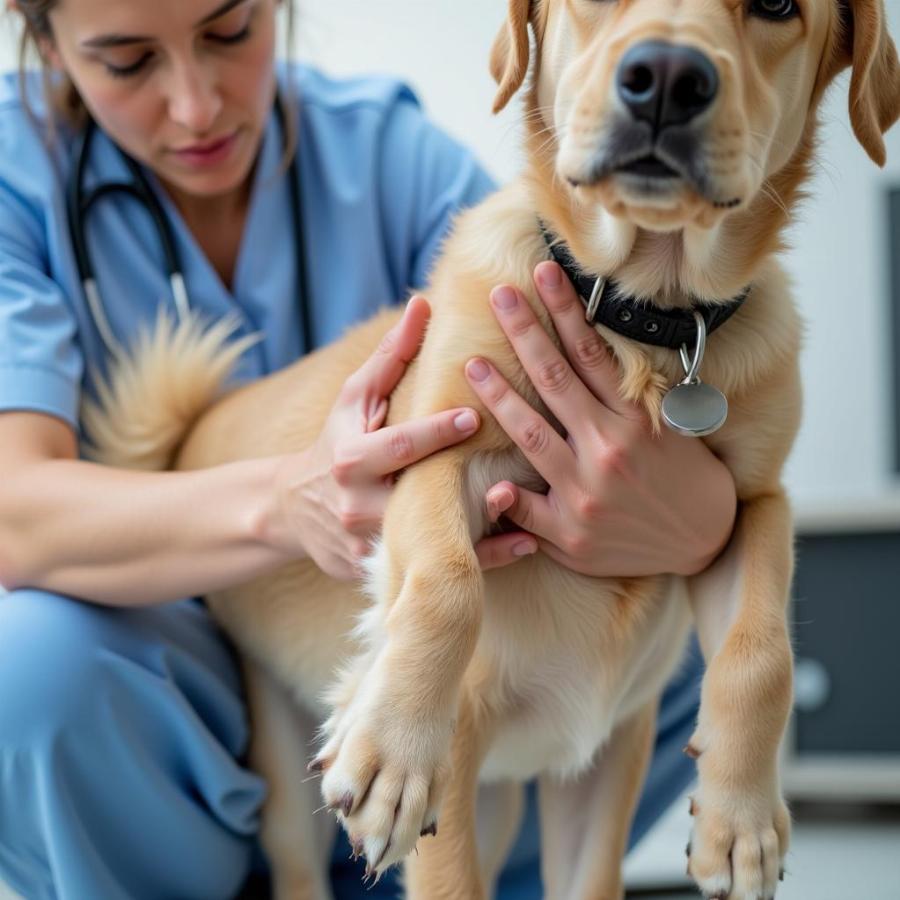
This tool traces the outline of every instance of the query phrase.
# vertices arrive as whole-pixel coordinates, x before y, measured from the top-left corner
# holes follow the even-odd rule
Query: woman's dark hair
[[[31,114],[26,91],[26,68],[31,53],[36,52],[42,61],[42,78],[49,109],[52,115],[75,127],[82,125],[87,116],[87,111],[74,85],[66,76],[51,79],[49,68],[44,58],[44,48],[54,40],[49,16],[61,0],[15,0],[15,8],[22,17],[24,24],[19,46],[19,80],[25,108]],[[284,156],[286,163],[293,156],[297,138],[297,125],[293,111],[295,107],[289,95],[286,99],[285,150]],[[279,4],[284,2],[286,17],[286,55],[290,59],[294,42],[294,9],[292,0],[276,0]],[[52,135],[53,121],[49,123]]]
[[[26,110],[31,113],[26,90],[26,79],[25,74],[30,53],[34,50],[42,60],[42,78],[49,106],[53,113],[71,124],[77,125],[82,123],[86,114],[84,106],[74,86],[67,77],[61,78],[56,84],[52,84],[47,66],[43,59],[43,47],[53,39],[49,15],[60,0],[16,0],[14,8],[20,13],[24,24],[19,45],[19,74],[20,88]]]

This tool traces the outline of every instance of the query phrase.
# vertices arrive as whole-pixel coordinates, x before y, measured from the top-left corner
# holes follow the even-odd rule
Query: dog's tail
[[[233,317],[209,325],[193,314],[176,323],[162,310],[153,330],[142,329],[127,356],[114,361],[107,378],[97,378],[97,398],[86,400],[80,413],[85,437],[84,451],[89,458],[113,467],[148,470],[162,470],[170,467],[179,448],[192,425],[220,394],[237,360],[246,349],[260,339],[257,335],[231,340],[239,322]]]

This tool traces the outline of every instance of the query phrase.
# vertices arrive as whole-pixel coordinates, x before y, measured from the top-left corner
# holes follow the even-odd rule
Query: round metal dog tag
[[[705,351],[707,331],[705,318],[695,309],[694,317],[697,328],[697,338],[693,359],[691,359],[686,346],[682,345],[680,352],[682,363],[686,376],[682,382],[672,388],[663,398],[662,411],[664,420],[671,429],[685,436],[700,437],[711,434],[720,428],[726,420],[728,412],[727,398],[716,388],[700,381],[699,374]]]
[[[662,412],[664,420],[671,429],[685,436],[700,437],[711,434],[720,428],[727,419],[728,405],[726,397],[714,387],[697,380],[693,382],[682,382],[671,389],[664,397],[662,403]]]

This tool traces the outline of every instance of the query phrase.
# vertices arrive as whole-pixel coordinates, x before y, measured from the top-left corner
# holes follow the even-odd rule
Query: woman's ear
[[[884,0],[841,0],[844,16],[843,56],[851,66],[851,77],[849,101],[850,119],[855,135],[873,161],[882,167],[887,160],[883,136],[900,115],[900,67],[896,48],[886,29]]]
[[[523,82],[528,70],[530,51],[528,25],[533,0],[509,0],[508,16],[500,30],[493,44],[490,60],[490,71],[499,87],[493,106],[493,112],[498,113],[504,108]]]
[[[39,52],[42,60],[52,68],[61,71],[64,69],[64,64],[54,41],[48,37],[40,37],[37,41]]]

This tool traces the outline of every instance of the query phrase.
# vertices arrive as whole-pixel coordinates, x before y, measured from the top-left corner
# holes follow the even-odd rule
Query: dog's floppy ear
[[[490,62],[490,71],[499,87],[493,106],[493,112],[498,113],[504,108],[523,82],[528,70],[530,50],[528,26],[533,0],[509,0],[508,16],[497,36],[492,47]]]
[[[843,45],[841,51],[844,64],[852,65],[849,102],[851,125],[856,136],[872,160],[880,166],[884,165],[886,157],[883,135],[900,116],[900,67],[896,48],[886,29],[884,0],[840,0],[844,23]]]

